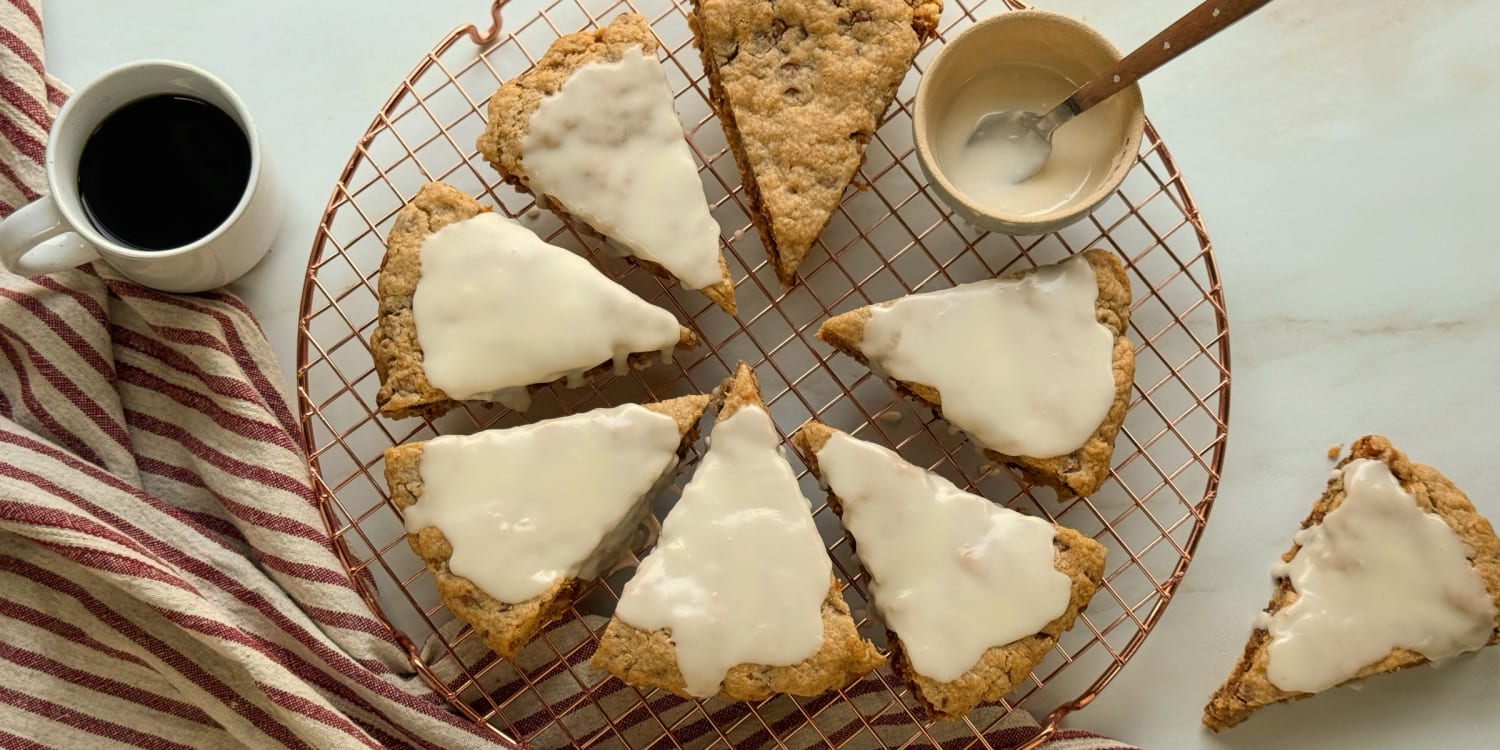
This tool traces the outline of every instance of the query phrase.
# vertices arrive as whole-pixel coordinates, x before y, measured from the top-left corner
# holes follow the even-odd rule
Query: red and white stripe
[[[490,734],[451,714],[412,676],[405,656],[355,592],[328,539],[269,345],[245,305],[230,295],[172,296],[139,287],[100,267],[29,279],[0,274],[0,633],[0,659],[8,679],[0,687],[0,747],[415,747],[502,746]],[[44,72],[40,12],[32,0],[0,0],[0,216],[45,192],[43,161],[47,128],[66,91]]]
[[[138,287],[104,269],[82,269],[31,280],[0,273],[0,633],[0,659],[7,677],[0,691],[0,747],[415,747],[500,746],[490,734],[451,714],[412,676],[405,656],[355,592],[328,539],[269,345],[244,304],[229,295],[174,297]],[[33,0],[0,0],[0,217],[45,192],[43,163],[47,129],[67,90],[44,73],[40,8]]]
[[[0,218],[45,192],[44,159],[46,136],[53,115],[65,99],[66,88],[46,74],[43,62],[43,39],[40,6],[35,0],[0,0]]]
[[[1,746],[90,747],[450,747],[497,745],[492,736],[449,712],[411,675],[406,658],[354,590],[328,539],[268,344],[241,304],[225,295],[171,296],[138,287],[101,268],[76,270],[36,280],[0,275],[0,633],[0,658],[8,678],[0,691]]]

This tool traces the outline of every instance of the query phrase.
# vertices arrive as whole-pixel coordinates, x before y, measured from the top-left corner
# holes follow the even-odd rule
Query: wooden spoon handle
[[[1134,83],[1139,79],[1270,2],[1272,0],[1207,0],[1097,77],[1074,92],[1066,104],[1075,114],[1079,114]]]

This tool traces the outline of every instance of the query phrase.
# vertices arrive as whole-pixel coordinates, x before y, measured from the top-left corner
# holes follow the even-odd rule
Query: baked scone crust
[[[555,41],[531,70],[503,84],[489,100],[485,129],[477,139],[477,148],[508,185],[532,194],[522,147],[532,116],[544,98],[557,93],[575,70],[590,62],[618,62],[631,48],[640,47],[648,56],[655,57],[659,43],[647,20],[639,14],[626,12],[620,15],[603,28],[566,35]],[[719,259],[721,281],[699,291],[732,316],[736,311],[733,282],[721,251]],[[669,272],[654,262],[630,256],[629,260],[664,278],[673,278]],[[567,214],[567,207],[547,197],[544,205],[559,213]]]
[[[377,324],[370,340],[370,350],[380,384],[376,399],[381,415],[392,418],[419,416],[435,418],[460,404],[427,380],[412,305],[420,274],[420,247],[427,236],[451,224],[471,218],[489,210],[471,197],[446,184],[432,181],[420,188],[416,196],[400,210],[387,238],[387,251],[379,271]],[[631,354],[627,359],[632,369],[643,369],[655,361],[656,351]],[[696,333],[681,326],[677,349],[694,348],[698,342]],[[588,370],[584,377],[591,378],[611,373],[613,365],[607,361]],[[531,384],[533,390],[547,384]]]
[[[1500,609],[1500,541],[1489,521],[1479,515],[1465,494],[1435,468],[1412,462],[1383,436],[1370,435],[1353,442],[1349,455],[1338,464],[1339,469],[1357,458],[1383,461],[1421,508],[1440,517],[1472,551],[1471,562],[1496,605]],[[1256,628],[1251,635],[1243,654],[1227,680],[1211,697],[1202,716],[1204,724],[1216,731],[1237,725],[1262,706],[1307,698],[1316,693],[1286,692],[1273,685],[1267,677],[1269,633]],[[1343,685],[1375,675],[1426,664],[1428,660],[1417,652],[1396,648],[1381,660],[1362,669]],[[1345,498],[1342,475],[1331,477],[1325,490],[1301,525],[1302,530],[1321,522],[1328,513],[1342,504]],[[1298,598],[1289,581],[1280,580],[1265,611],[1272,615]],[[1295,543],[1280,559],[1289,563],[1301,549]],[[1500,616],[1489,644],[1500,643]]]
[[[797,270],[839,204],[920,45],[934,34],[943,5],[937,0],[694,0],[690,23],[710,85],[710,101],[721,122],[739,171],[751,216],[781,284],[791,287]]]
[[[519,603],[504,603],[491,596],[467,579],[452,572],[447,565],[454,551],[445,535],[435,527],[427,527],[407,536],[408,543],[433,575],[442,601],[455,616],[472,626],[487,647],[509,660],[538,632],[564,615],[588,582],[578,579],[557,580],[545,593]],[[421,457],[425,441],[390,447],[384,452],[386,480],[392,502],[402,511],[421,499],[424,486],[420,473]],[[646,404],[646,408],[671,417],[676,421],[681,437],[679,456],[696,440],[699,419],[712,400],[709,395],[695,395]]]
[[[815,654],[799,664],[787,666],[740,664],[728,670],[719,695],[728,699],[754,701],[782,693],[805,696],[818,695],[849,684],[879,667],[885,661],[876,648],[858,634],[836,578],[831,578],[829,592],[822,605],[823,643]],[[639,687],[659,688],[683,697],[690,697],[677,663],[675,647],[665,629],[646,632],[615,618],[610,619],[591,664]],[[753,371],[742,362],[723,388],[723,402],[715,422],[721,422],[746,405],[764,406]]]
[[[1071,583],[1070,598],[1065,612],[1032,636],[986,650],[974,667],[954,681],[942,682],[921,675],[913,669],[897,634],[887,630],[891,661],[895,671],[911,688],[914,696],[931,719],[958,719],[980,704],[1000,700],[1027,676],[1054,646],[1062,633],[1070,629],[1101,584],[1107,551],[1099,542],[1067,527],[1056,526],[1054,567],[1069,577]],[[812,421],[802,426],[791,439],[811,471],[821,478],[816,454],[837,431],[821,423]],[[842,517],[842,501],[831,491],[828,496],[829,508]]]
[[[985,456],[1016,469],[1031,483],[1054,488],[1060,499],[1091,495],[1108,478],[1115,441],[1129,407],[1135,367],[1135,349],[1125,335],[1128,329],[1131,304],[1130,285],[1123,266],[1113,253],[1100,249],[1089,249],[1081,254],[1093,269],[1098,285],[1096,319],[1114,335],[1111,365],[1115,390],[1114,400],[1101,424],[1080,448],[1064,456],[1048,457],[1012,456],[985,449]],[[820,327],[818,338],[865,365],[871,364],[860,347],[873,307],[889,306],[896,300],[857,309],[831,318]],[[941,396],[935,388],[924,384],[890,379],[899,391],[941,413]],[[1030,269],[1006,275],[1004,279],[1018,279],[1035,271]]]
[[[821,610],[824,631],[823,644],[814,656],[796,665],[778,666],[739,664],[728,670],[721,688],[721,697],[733,700],[758,701],[780,693],[804,696],[815,696],[850,684],[877,668],[885,661],[873,645],[859,636],[835,577]],[[690,697],[677,663],[675,647],[665,630],[646,632],[613,618],[607,626],[591,663],[629,684],[647,688],[659,688],[685,698]]]

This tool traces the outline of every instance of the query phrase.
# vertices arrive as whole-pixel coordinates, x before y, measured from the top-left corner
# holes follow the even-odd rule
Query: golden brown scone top
[[[408,543],[433,575],[440,596],[450,611],[473,627],[487,647],[509,660],[546,625],[564,617],[573,600],[585,587],[585,582],[577,579],[561,579],[553,583],[546,592],[522,602],[508,603],[497,600],[466,578],[453,573],[447,565],[454,551],[447,537],[437,527],[427,527],[407,536]],[[400,511],[421,500],[425,487],[419,468],[426,440],[387,448],[384,452],[384,472],[390,498]],[[643,404],[645,408],[672,418],[677,424],[680,440],[677,454],[681,455],[696,439],[698,422],[712,399],[707,395],[691,395]]]
[[[829,592],[822,605],[823,640],[818,652],[801,663],[785,666],[741,664],[728,669],[719,695],[728,699],[749,701],[762,700],[778,693],[806,696],[815,696],[852,683],[880,666],[885,660],[874,646],[858,634],[836,579],[831,579]],[[643,631],[617,618],[611,618],[591,664],[635,686],[662,689],[682,697],[690,697],[678,665],[675,646],[666,630]]]
[[[377,280],[379,303],[376,327],[371,337],[370,350],[380,383],[376,401],[381,413],[390,419],[418,415],[435,417],[458,405],[445,393],[428,382],[423,367],[423,353],[417,335],[412,303],[420,274],[420,247],[427,236],[449,225],[469,219],[489,210],[473,198],[441,182],[429,182],[421,187],[411,201],[401,208],[387,237],[387,248]]]
[[[1068,455],[1051,457],[1010,456],[987,450],[986,455],[1018,470],[1029,482],[1054,488],[1061,499],[1092,494],[1108,479],[1115,441],[1129,407],[1134,375],[1134,347],[1127,337],[1132,299],[1129,281],[1122,263],[1113,252],[1094,247],[1079,254],[1094,272],[1098,288],[1095,310],[1096,320],[1115,337],[1111,355],[1111,367],[1115,391],[1113,402],[1099,428],[1077,449]],[[861,348],[872,308],[893,305],[899,298],[840,314],[825,321],[816,335],[819,339],[866,365],[870,363]],[[902,392],[941,411],[942,399],[939,390],[927,384],[905,381],[894,381]],[[1032,273],[1034,268],[1007,274],[1001,279],[1012,280]]]
[[[872,644],[859,635],[836,578],[830,577],[830,587],[819,612],[823,625],[823,641],[817,653],[798,664],[783,666],[739,664],[728,670],[721,688],[721,696],[737,700],[762,700],[780,692],[810,697],[847,685],[880,666],[886,660]],[[683,697],[690,697],[678,665],[675,647],[667,630],[643,631],[617,618],[611,618],[591,664],[635,686],[660,688]],[[720,407],[715,422],[722,422],[745,407],[765,407],[754,370],[741,360],[719,388]]]
[[[752,174],[742,177],[760,199],[760,211],[772,226],[772,258],[779,278],[787,284],[826,224],[863,159],[863,153],[921,43],[933,34],[942,5],[936,0],[695,0],[694,30],[707,65],[725,101],[715,103],[732,141],[738,133],[737,154]]]
[[[648,21],[637,13],[622,13],[603,28],[570,34],[557,39],[531,70],[501,86],[489,101],[486,128],[476,141],[479,151],[507,182],[519,188],[528,189],[529,177],[526,173],[520,146],[529,127],[529,121],[544,98],[558,92],[576,69],[590,62],[618,62],[630,48],[640,47],[649,57],[654,57],[659,45]]]
[[[522,147],[532,117],[543,99],[556,93],[579,67],[592,62],[618,62],[631,48],[638,48],[654,60],[659,44],[648,20],[637,13],[622,13],[603,28],[563,36],[552,44],[531,70],[504,84],[491,96],[485,129],[477,139],[478,150],[507,183],[523,191],[530,192],[530,177],[525,168],[525,157]],[[718,261],[721,280],[699,291],[732,316],[737,312],[734,287],[727,263],[721,252]],[[654,274],[666,278],[675,278],[669,271],[654,262],[633,258],[635,262]],[[538,196],[538,203],[565,213],[567,208],[551,197]]]
[[[761,395],[757,375],[744,361],[737,361],[734,372],[721,383],[720,390],[722,401],[715,422],[722,422],[745,406],[757,406],[765,410],[765,404]]]
[[[1500,606],[1500,541],[1489,521],[1480,515],[1464,493],[1433,467],[1413,462],[1384,436],[1370,435],[1353,442],[1348,455],[1338,464],[1339,469],[1356,459],[1382,460],[1423,510],[1439,516],[1473,552],[1469,558],[1499,610]],[[1305,698],[1315,694],[1283,691],[1271,683],[1267,674],[1269,633],[1258,629],[1253,631],[1241,657],[1228,679],[1211,697],[1202,715],[1204,724],[1216,731],[1237,725],[1263,706]],[[1414,651],[1396,648],[1381,660],[1360,670],[1349,682],[1428,663],[1426,658]],[[1346,497],[1341,474],[1330,478],[1324,493],[1301,525],[1303,529],[1320,523],[1327,514],[1342,504]],[[1298,598],[1288,580],[1280,580],[1265,611],[1272,615]],[[1280,559],[1289,563],[1302,548],[1295,543]],[[1490,643],[1500,643],[1500,620]]]
[[[981,703],[999,700],[1024,679],[1054,646],[1062,633],[1069,630],[1101,584],[1106,560],[1106,549],[1099,542],[1067,527],[1057,526],[1054,541],[1054,567],[1070,579],[1070,599],[1064,612],[1034,635],[987,649],[976,664],[954,681],[941,682],[916,673],[905,654],[899,634],[888,633],[892,667],[912,688],[913,694],[929,718],[937,719],[958,719]],[[797,430],[790,439],[812,472],[821,477],[817,454],[838,431],[812,419]],[[829,507],[842,516],[843,501],[830,491],[828,497]]]
[[[424,357],[416,327],[413,302],[421,271],[421,247],[427,237],[449,225],[469,219],[490,210],[471,197],[442,182],[431,182],[422,186],[412,200],[401,208],[387,238],[387,247],[378,278],[379,305],[376,328],[371,337],[370,350],[380,383],[377,401],[381,414],[390,418],[417,416],[436,417],[459,405],[428,381],[423,367]],[[632,369],[643,369],[655,361],[654,353],[631,353],[626,361]],[[679,325],[678,349],[697,347],[698,337],[691,329]],[[614,363],[607,361],[589,369],[584,376],[590,378],[612,371]]]

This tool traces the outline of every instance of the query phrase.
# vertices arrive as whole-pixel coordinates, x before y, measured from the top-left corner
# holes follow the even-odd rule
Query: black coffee
[[[164,250],[187,245],[211,233],[229,217],[239,203],[250,178],[250,150],[247,136],[230,116],[205,101],[178,95],[157,95],[132,102],[111,113],[90,136],[81,153],[77,183],[85,211],[94,226],[115,241],[141,250]]]

